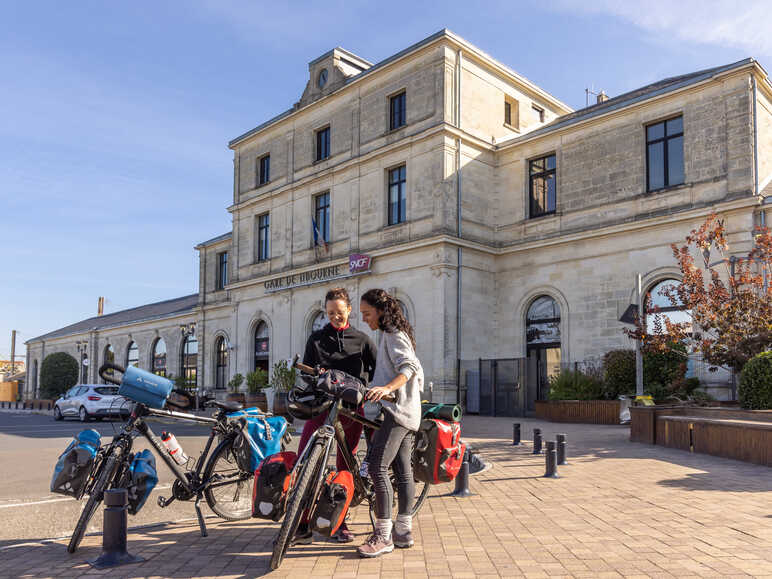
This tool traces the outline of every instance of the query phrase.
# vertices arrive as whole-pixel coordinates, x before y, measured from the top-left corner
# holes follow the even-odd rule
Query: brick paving
[[[415,547],[370,560],[359,559],[354,550],[369,530],[369,517],[364,507],[357,508],[350,525],[358,541],[348,545],[320,541],[291,549],[282,566],[270,577],[380,577],[385,578],[482,577],[772,577],[772,468],[629,442],[627,427],[544,423],[528,419],[466,417],[463,434],[494,464],[494,468],[472,479],[473,497],[462,499],[447,496],[453,485],[436,486],[414,523]],[[13,577],[253,577],[265,575],[277,525],[261,521],[223,522],[209,518],[209,538],[200,537],[195,521],[131,530],[128,550],[147,561],[103,571],[93,570],[85,561],[99,556],[101,536],[87,536],[80,551],[71,557],[65,550],[66,541],[43,542],[0,548],[0,578]],[[542,428],[546,439],[564,431],[569,439],[568,466],[559,467],[560,479],[544,479],[544,457],[530,454],[530,445],[511,447],[512,420],[521,421],[523,437],[528,439],[534,425]]]

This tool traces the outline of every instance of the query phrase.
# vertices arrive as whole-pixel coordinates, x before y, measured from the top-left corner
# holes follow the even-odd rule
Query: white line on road
[[[62,497],[64,498],[49,499],[27,502],[8,504],[0,504],[0,509],[31,506],[49,503],[52,503],[66,501],[71,501],[73,497]],[[171,484],[166,484],[164,485],[159,485],[154,488],[154,490],[163,490],[171,488]]]

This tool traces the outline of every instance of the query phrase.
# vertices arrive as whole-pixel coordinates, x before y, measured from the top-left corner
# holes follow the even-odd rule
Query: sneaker
[[[348,528],[344,521],[339,528],[333,536],[333,539],[340,543],[346,543],[353,542],[354,536],[352,532]]]
[[[299,545],[307,545],[312,543],[313,539],[313,531],[309,527],[308,523],[300,523],[294,537],[290,543],[290,546]]]
[[[369,537],[367,541],[357,549],[360,556],[367,558],[374,558],[386,553],[392,552],[394,548],[393,542],[388,538],[386,538],[379,534],[375,533]]]
[[[469,474],[474,475],[482,473],[492,468],[492,463],[487,462],[482,459],[479,455],[474,453],[470,453],[469,460]]]
[[[404,534],[400,534],[395,529],[392,533],[392,540],[394,545],[399,548],[408,548],[414,546],[414,540],[411,531],[408,531]]]

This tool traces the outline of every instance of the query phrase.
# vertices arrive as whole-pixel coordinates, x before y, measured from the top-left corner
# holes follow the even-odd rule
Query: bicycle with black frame
[[[336,441],[354,481],[354,491],[349,508],[368,502],[371,521],[374,522],[375,494],[371,479],[360,475],[360,458],[347,446],[344,430],[339,419],[343,416],[358,422],[373,431],[381,428],[382,420],[372,420],[356,413],[355,409],[361,402],[361,393],[345,392],[320,392],[316,385],[320,370],[300,363],[296,354],[292,366],[298,370],[307,387],[307,396],[314,396],[315,406],[311,412],[316,415],[329,409],[329,413],[323,425],[313,433],[290,473],[286,496],[286,508],[283,520],[274,544],[270,567],[275,570],[279,567],[306,511],[308,520],[313,520],[314,511],[321,495],[328,461]],[[428,495],[430,485],[416,481],[416,494],[411,514],[416,515]],[[298,397],[297,390],[289,393],[290,413]]]
[[[110,442],[98,450],[94,467],[82,495],[89,496],[68,545],[70,554],[77,550],[92,516],[103,499],[104,491],[115,488],[127,488],[131,480],[130,468],[134,457],[132,450],[135,438],[142,435],[175,475],[170,498],[158,497],[158,505],[163,508],[178,500],[187,501],[195,498],[195,508],[202,537],[208,535],[200,504],[203,497],[214,513],[225,520],[241,520],[251,517],[251,497],[253,473],[242,469],[234,449],[234,443],[244,427],[245,419],[230,420],[227,414],[243,409],[240,403],[209,400],[205,406],[217,408],[212,418],[169,410],[158,410],[136,402],[128,420]],[[147,418],[162,418],[210,426],[211,430],[203,452],[191,468],[178,464],[146,421]],[[193,403],[191,395],[181,390],[174,390],[177,401],[167,400],[167,405],[182,409],[189,408]],[[100,377],[106,382],[121,385],[108,370],[126,371],[123,367],[107,362],[99,370]],[[286,434],[282,446],[289,442]]]

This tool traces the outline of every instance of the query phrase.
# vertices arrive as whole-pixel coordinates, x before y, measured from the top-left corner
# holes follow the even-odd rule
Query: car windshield
[[[107,386],[103,386],[105,387],[100,387],[94,388],[95,392],[102,395],[118,395],[119,387]]]

